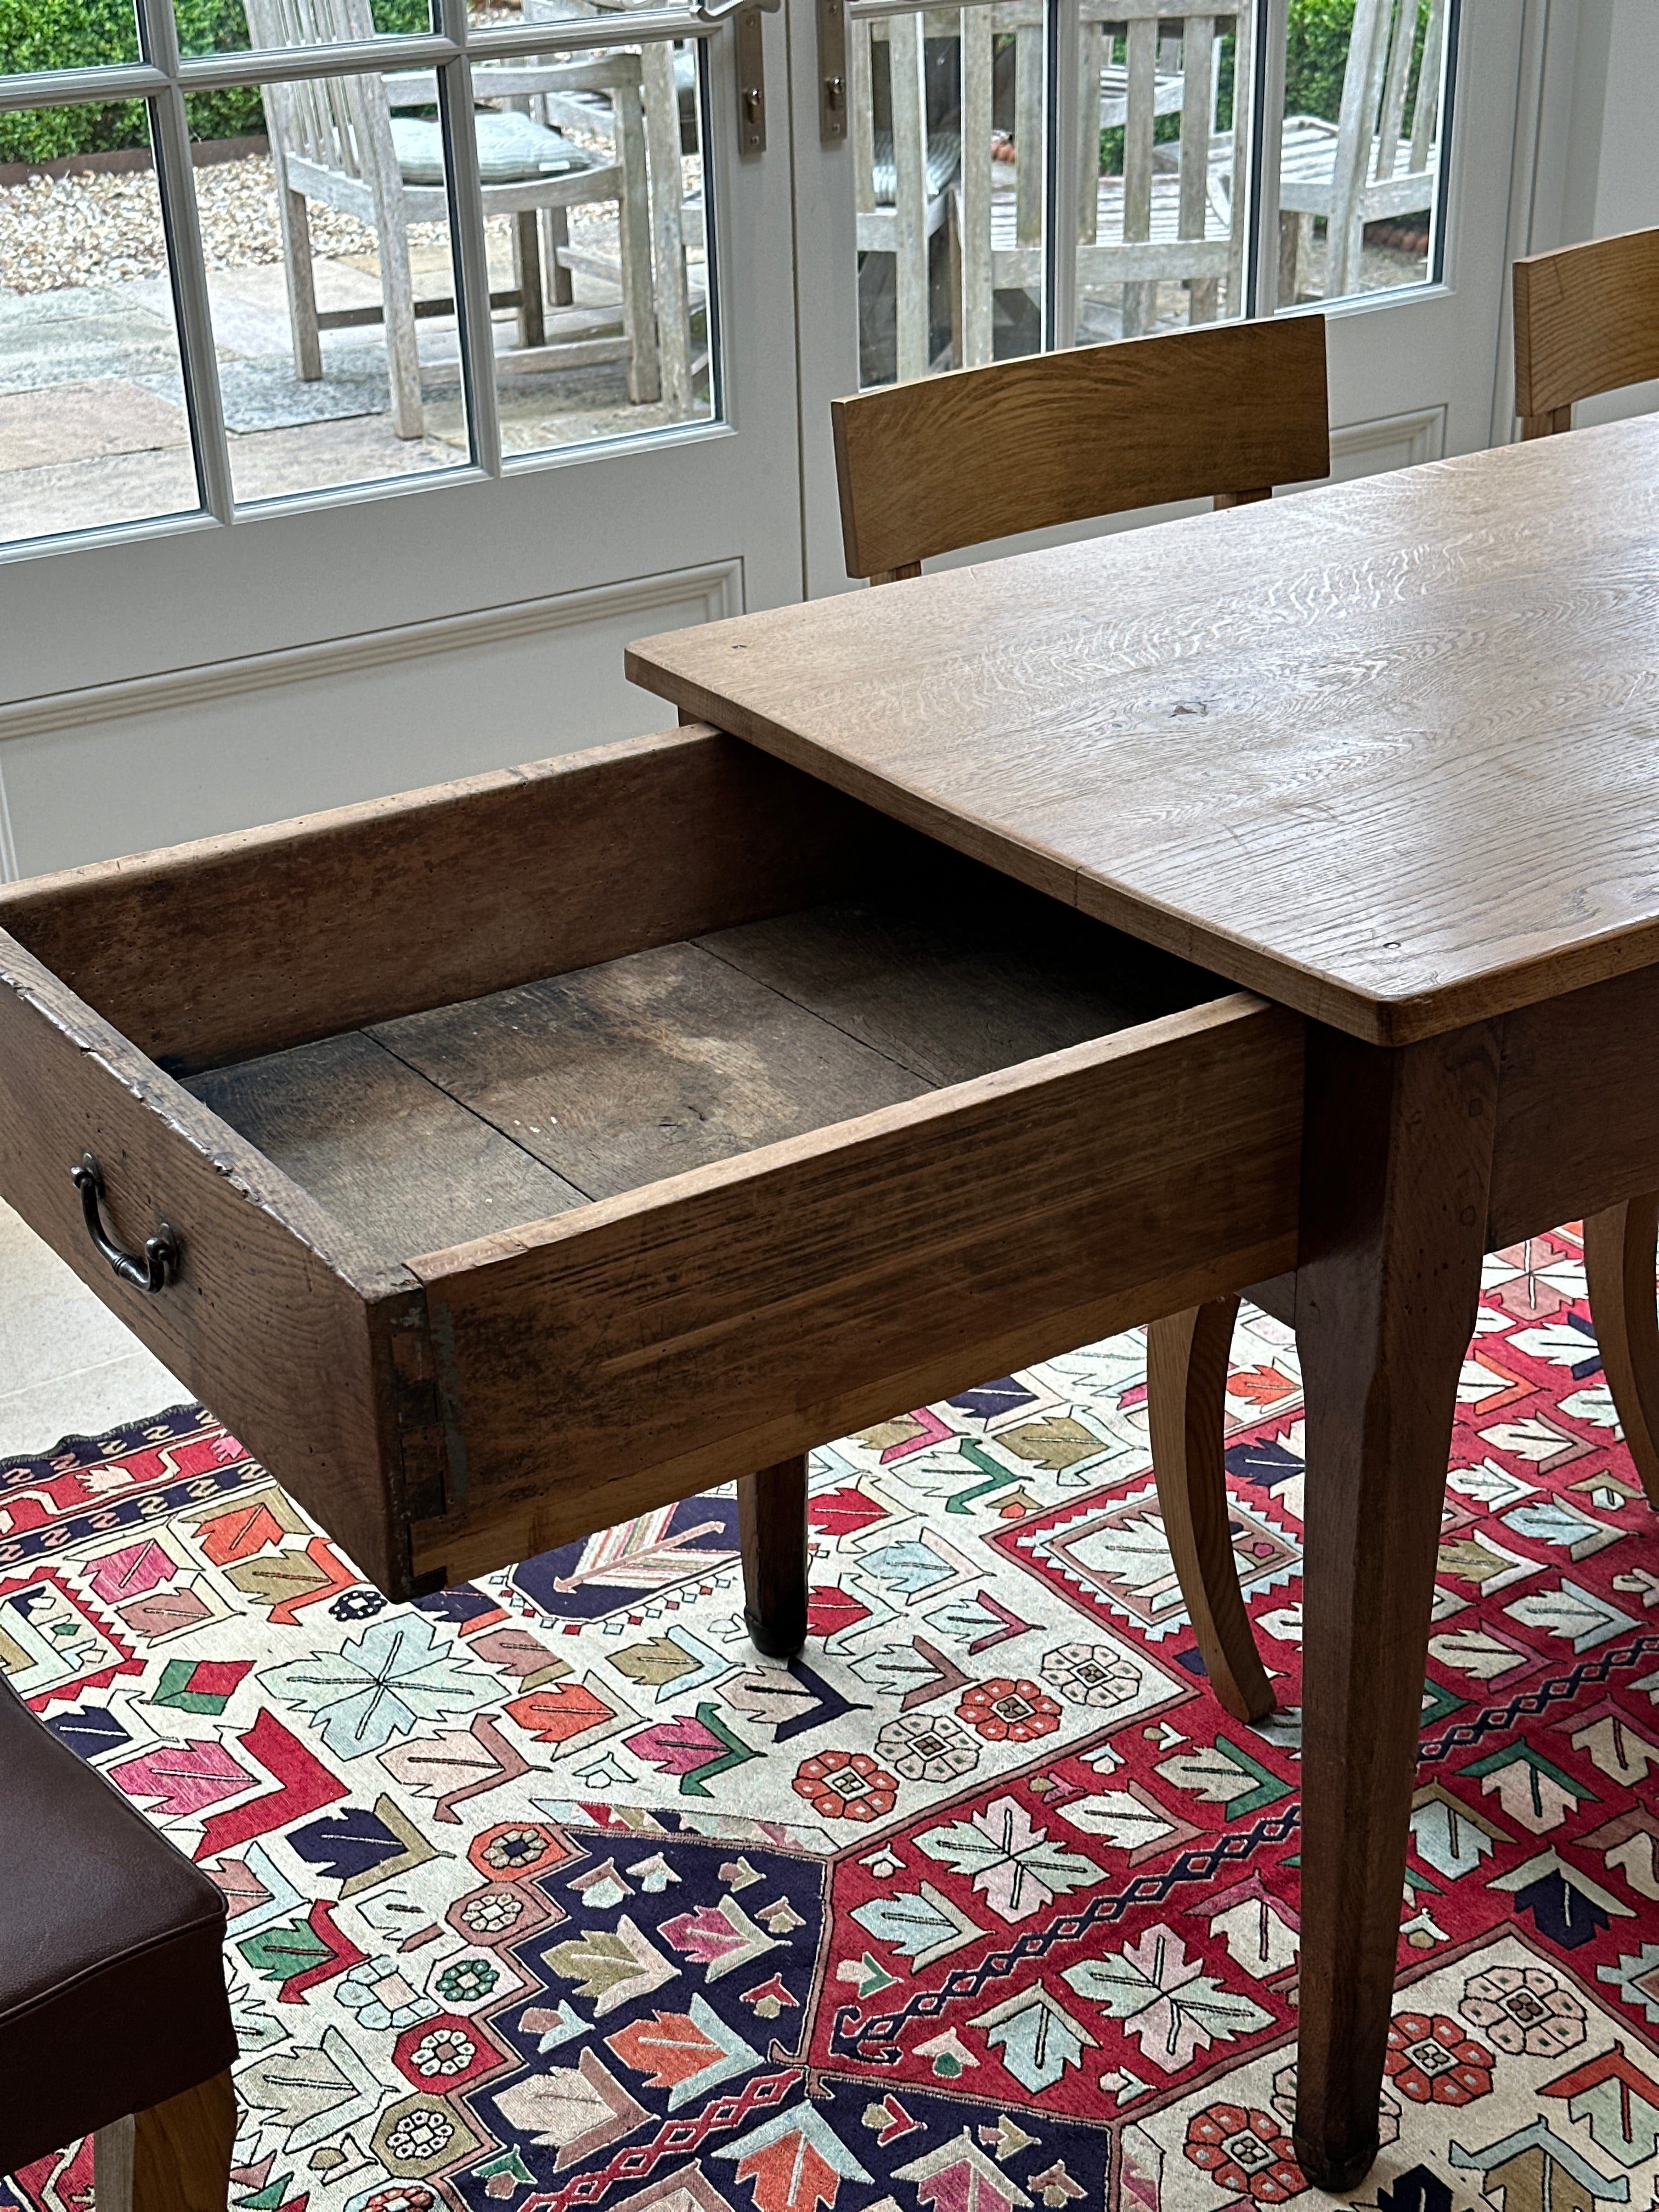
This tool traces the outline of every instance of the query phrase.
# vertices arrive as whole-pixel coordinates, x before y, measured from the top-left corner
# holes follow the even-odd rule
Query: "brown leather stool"
[[[183,1856],[112,1788],[43,1728],[0,1677],[0,2176],[94,2132],[98,2211],[123,2203],[130,2183],[133,2212],[224,2212],[235,2119],[229,2067],[236,2054],[221,1954],[227,1906],[214,1882]]]

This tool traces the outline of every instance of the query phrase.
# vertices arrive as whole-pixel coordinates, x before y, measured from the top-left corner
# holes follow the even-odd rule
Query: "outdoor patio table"
[[[1659,417],[1649,416],[1136,532],[933,574],[893,588],[781,609],[644,641],[628,656],[635,681],[909,826],[1307,1018],[1293,1308],[1308,1403],[1297,2154],[1311,2180],[1350,2188],[1375,2157],[1433,1577],[1454,1405],[1486,1252],[1659,1187]]]

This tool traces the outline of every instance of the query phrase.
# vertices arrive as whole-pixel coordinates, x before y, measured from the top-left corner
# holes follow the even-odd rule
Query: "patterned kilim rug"
[[[195,1407],[0,1470],[0,1661],[45,1721],[212,1872],[228,1893],[243,2124],[232,2203],[283,2212],[1243,2212],[1304,2196],[1291,2148],[1297,1935],[1300,1400],[1288,1333],[1258,1316],[1237,1339],[1230,1407],[1237,1553],[1283,1710],[1258,1730],[1228,1721],[1207,1696],[1158,1522],[1146,1445],[1143,1341],[1132,1334],[890,1422],[816,1456],[813,1642],[793,1666],[759,1661],[741,1630],[732,1502],[703,1497],[412,1607],[389,1607],[233,1440]],[[1586,1311],[1578,1242],[1567,1231],[1495,1257],[1465,1375],[1447,1499],[1379,2163],[1354,2200],[1391,2212],[1571,2212],[1654,2203],[1659,2168],[1659,1539],[1614,1425]],[[10,2185],[26,2207],[85,2206],[88,2156],[44,2160]]]

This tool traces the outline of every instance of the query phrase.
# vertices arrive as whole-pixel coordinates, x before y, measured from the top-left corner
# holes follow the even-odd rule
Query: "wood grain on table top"
[[[628,673],[648,689],[1059,897],[1305,1012],[1376,1042],[1403,1043],[1659,960],[1659,416],[1647,416],[1324,489],[672,634],[631,647]]]

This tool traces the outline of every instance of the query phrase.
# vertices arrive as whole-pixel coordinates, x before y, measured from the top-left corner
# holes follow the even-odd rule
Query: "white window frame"
[[[442,483],[491,478],[559,459],[559,453],[503,457],[497,406],[486,242],[473,115],[472,64],[623,45],[708,40],[746,0],[699,0],[694,9],[659,9],[549,23],[471,26],[465,0],[433,0],[436,30],[352,41],[181,56],[171,0],[134,0],[142,61],[0,77],[0,113],[46,106],[145,100],[174,304],[176,330],[200,506],[190,512],[26,539],[0,547],[0,562],[36,557],[82,545],[233,523],[276,505],[331,503],[422,489],[435,479],[418,475],[242,503],[236,501],[218,379],[211,308],[195,192],[185,96],[225,88],[412,70],[434,70],[443,139],[464,399],[471,459],[441,474]],[[714,246],[708,239],[714,426],[720,421]],[[699,70],[702,140],[708,153],[708,70]]]

